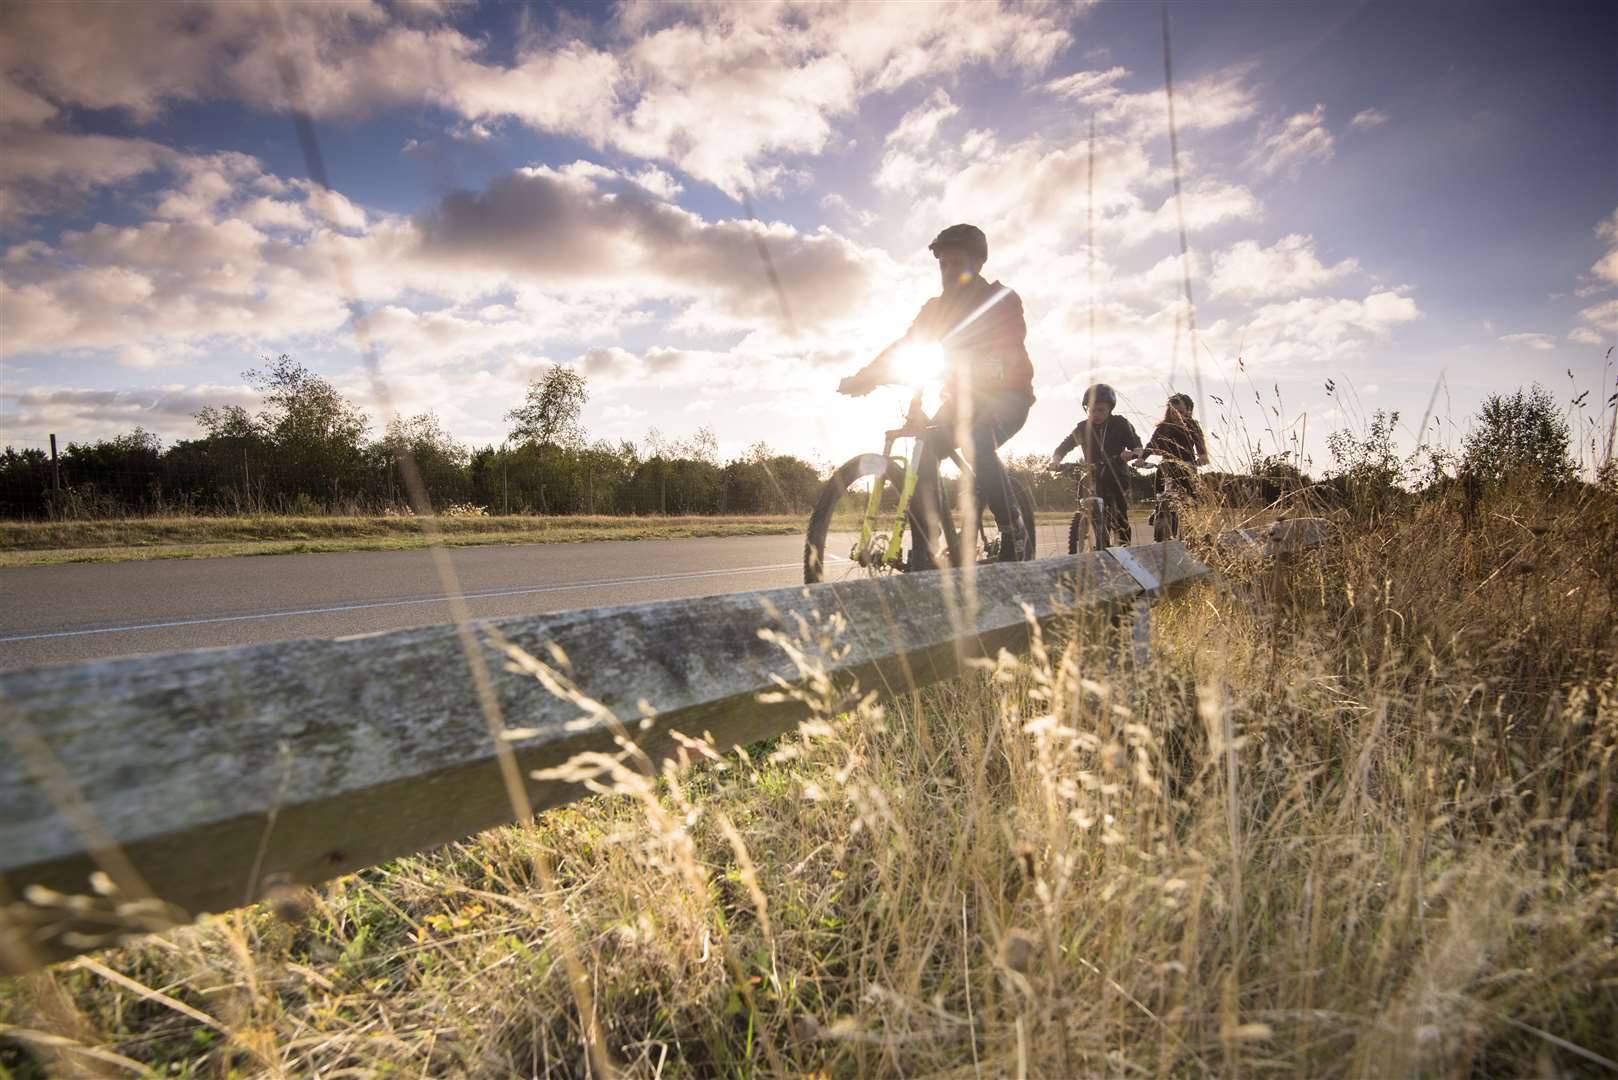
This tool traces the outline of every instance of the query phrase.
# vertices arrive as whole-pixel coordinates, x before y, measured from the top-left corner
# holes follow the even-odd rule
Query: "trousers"
[[[918,533],[911,560],[912,569],[933,565],[932,554],[941,525],[936,518],[938,507],[939,461],[967,442],[973,447],[970,463],[975,475],[975,489],[982,504],[987,505],[1005,535],[1012,520],[1010,483],[996,451],[1024,426],[1032,402],[1029,396],[1017,390],[980,391],[971,398],[966,440],[960,439],[963,402],[947,400],[933,418],[930,432],[921,439],[917,455],[917,482],[912,515]],[[1002,543],[1002,558],[1014,556],[1014,544]],[[1034,522],[1026,522],[1024,527],[1032,530]]]

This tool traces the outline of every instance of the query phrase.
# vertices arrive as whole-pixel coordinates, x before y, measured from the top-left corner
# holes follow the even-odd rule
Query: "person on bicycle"
[[[1144,448],[1146,454],[1158,453],[1163,459],[1155,480],[1155,489],[1161,495],[1168,481],[1176,482],[1187,498],[1194,498],[1197,468],[1208,465],[1209,461],[1205,437],[1200,425],[1192,416],[1194,405],[1189,395],[1175,392],[1169,399],[1163,420],[1158,424]]]
[[[940,526],[936,519],[939,460],[970,442],[978,495],[1009,537],[1014,501],[996,450],[1021,429],[1034,402],[1032,365],[1025,346],[1026,326],[1021,297],[998,281],[989,282],[980,275],[988,256],[985,233],[969,223],[944,228],[928,246],[940,269],[941,293],[924,304],[907,332],[858,372],[840,381],[838,392],[861,397],[883,384],[905,381],[905,372],[891,370],[892,362],[903,345],[934,343],[942,348],[947,366],[942,401],[925,437],[918,440],[916,493],[913,500],[921,533],[912,549],[911,569],[928,568]],[[1026,534],[1018,531],[1013,543],[1001,544],[1001,559],[1014,559],[1023,551]],[[1015,521],[1021,529],[1031,529],[1034,524]]]
[[[1054,470],[1071,450],[1079,447],[1085,461],[1090,465],[1094,495],[1102,499],[1109,531],[1126,540],[1132,535],[1128,518],[1127,473],[1126,465],[1141,456],[1142,444],[1133,426],[1126,418],[1114,414],[1117,400],[1116,392],[1107,384],[1097,383],[1087,389],[1081,400],[1088,413],[1053,452],[1048,465]]]

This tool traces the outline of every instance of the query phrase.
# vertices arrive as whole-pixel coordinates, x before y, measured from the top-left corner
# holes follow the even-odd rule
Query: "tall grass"
[[[811,717],[797,733],[737,758],[693,740],[686,771],[646,771],[634,751],[573,763],[607,794],[538,820],[341,880],[318,892],[248,911],[12,983],[0,1006],[14,1048],[1,1059],[18,1074],[147,1068],[191,1075],[596,1075],[603,1060],[632,1075],[1025,1076],[1279,1074],[1315,1077],[1593,1075],[1618,1066],[1618,509],[1597,493],[1553,505],[1502,494],[1463,517],[1457,504],[1413,500],[1372,527],[1344,517],[1339,544],[1285,564],[1225,563],[1220,585],[1153,610],[1153,664],[1136,670],[1105,621],[1087,622],[950,684],[885,700],[829,682],[821,665],[841,645],[837,620],[775,631],[801,664]],[[567,952],[588,985],[569,986]]]

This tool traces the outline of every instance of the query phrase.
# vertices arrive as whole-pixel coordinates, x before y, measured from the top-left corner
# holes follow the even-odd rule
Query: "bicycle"
[[[1157,493],[1154,503],[1154,509],[1149,521],[1153,529],[1153,541],[1159,543],[1178,538],[1180,533],[1180,509],[1183,498],[1182,483],[1178,478],[1166,476],[1163,489]]]
[[[930,562],[916,562],[915,545],[922,534],[912,503],[919,477],[914,450],[908,455],[894,456],[894,444],[903,438],[918,439],[933,429],[922,406],[923,390],[916,388],[902,427],[886,431],[882,454],[860,454],[841,465],[823,485],[809,523],[804,552],[805,584],[824,581],[828,564],[827,545],[834,516],[850,496],[863,503],[863,513],[842,577],[869,576],[946,566],[959,567],[971,562],[1027,561],[1036,557],[1034,502],[1026,485],[1008,475],[1012,492],[1011,511],[1019,520],[1023,542],[1020,550],[1003,554],[1009,539],[984,502],[979,501],[976,523],[957,523],[941,479],[935,486],[939,502],[936,516],[941,525],[941,547],[935,545]],[[946,456],[960,468],[960,484],[972,483],[973,473],[955,449]],[[883,496],[890,487],[898,495],[891,513],[884,517]],[[903,549],[903,536],[908,523],[913,542],[908,559]]]
[[[1068,524],[1068,554],[1078,554],[1083,552],[1103,550],[1111,545],[1112,528],[1107,518],[1104,500],[1098,496],[1085,494],[1094,487],[1089,464],[1082,462],[1060,464],[1051,471],[1057,475],[1067,476],[1074,480],[1078,492],[1079,507]],[[1130,538],[1125,535],[1119,538],[1126,541]]]

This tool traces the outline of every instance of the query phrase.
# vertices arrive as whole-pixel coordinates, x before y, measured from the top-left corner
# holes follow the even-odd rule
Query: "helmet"
[[[963,251],[971,258],[979,263],[987,262],[987,241],[984,233],[978,227],[968,224],[956,224],[942,230],[929,245],[929,249],[936,257],[941,250],[946,249]]]
[[[1092,397],[1096,400],[1111,406],[1116,406],[1117,396],[1113,388],[1103,383],[1097,383],[1088,388],[1084,393],[1082,400],[1083,406],[1087,408],[1091,405]]]
[[[1182,393],[1174,393],[1168,400],[1169,404],[1188,416],[1194,411],[1194,403],[1192,399],[1188,394]]]

